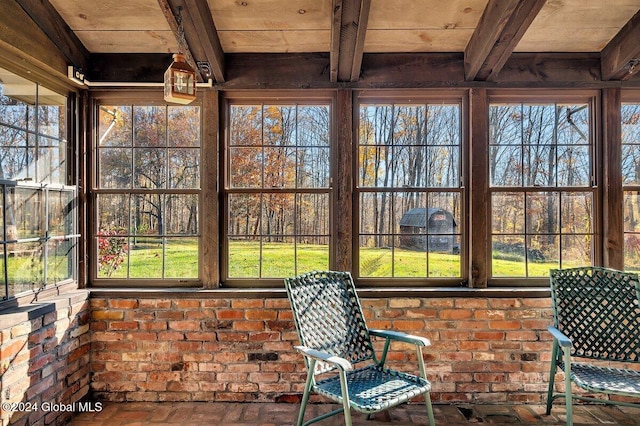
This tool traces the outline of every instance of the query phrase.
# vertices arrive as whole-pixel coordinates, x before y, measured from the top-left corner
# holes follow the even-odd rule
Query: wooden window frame
[[[352,189],[353,193],[352,244],[353,260],[351,269],[358,286],[375,288],[390,287],[398,288],[433,287],[468,287],[469,258],[467,254],[469,250],[468,232],[469,228],[469,195],[468,189],[469,143],[469,125],[468,118],[470,114],[468,90],[460,89],[425,91],[409,90],[362,90],[354,93],[353,109],[353,140],[351,173]],[[455,191],[451,188],[424,188],[424,192],[458,192],[460,196],[460,206],[461,210],[459,228],[460,242],[459,247],[461,276],[457,277],[359,277],[359,244],[360,236],[359,229],[360,193],[370,192],[373,188],[359,189],[358,181],[359,117],[360,105],[373,103],[402,104],[436,104],[443,103],[459,105],[460,117],[459,183]],[[394,192],[393,186],[379,189],[386,192]]]
[[[590,186],[569,189],[584,192],[593,192],[593,225],[592,234],[594,239],[592,261],[594,266],[603,264],[602,244],[599,242],[603,235],[602,220],[603,210],[602,203],[603,197],[602,190],[604,175],[602,168],[602,162],[601,123],[599,118],[602,110],[601,106],[602,96],[600,90],[581,90],[561,89],[552,91],[546,89],[528,90],[486,90],[486,147],[489,143],[488,128],[488,115],[489,107],[493,102],[522,103],[538,102],[543,103],[558,103],[575,102],[586,103],[590,106],[591,132],[591,152],[592,182]],[[484,209],[486,220],[484,231],[486,235],[486,243],[481,245],[485,250],[478,250],[475,254],[476,258],[483,258],[486,269],[483,283],[475,287],[511,287],[548,286],[548,277],[495,277],[491,275],[492,265],[491,194],[495,192],[527,192],[533,189],[521,187],[492,188],[489,181],[488,148],[486,154],[486,163],[482,169],[482,173],[486,174],[482,179],[485,183],[487,199]],[[562,187],[556,187],[562,192],[568,190]]]

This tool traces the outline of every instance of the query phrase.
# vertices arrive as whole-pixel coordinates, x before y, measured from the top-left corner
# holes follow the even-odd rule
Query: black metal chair
[[[550,415],[553,399],[563,396],[566,400],[567,424],[572,425],[572,398],[636,407],[640,404],[585,396],[572,395],[571,382],[588,392],[635,397],[640,397],[640,371],[623,367],[625,363],[640,363],[640,283],[636,274],[598,267],[583,267],[551,271],[550,277],[554,324],[548,328],[553,337],[552,359],[546,411]],[[565,373],[565,393],[554,393],[554,378],[558,367]],[[623,363],[617,368],[594,363],[589,360]],[[573,357],[582,359],[574,362]]]
[[[426,379],[422,348],[430,345],[429,339],[392,331],[368,329],[351,275],[346,272],[313,272],[284,280],[301,345],[295,347],[304,357],[308,375],[301,404],[297,425],[302,425],[306,406],[311,392],[322,395],[337,403],[342,404],[341,408],[307,421],[304,426],[343,412],[347,426],[352,425],[350,409],[370,415],[404,403],[419,395],[424,395],[430,424],[435,424],[430,395],[431,384]],[[415,344],[421,377],[385,368],[384,363],[391,340]],[[370,336],[381,337],[386,339],[380,359],[376,357]]]

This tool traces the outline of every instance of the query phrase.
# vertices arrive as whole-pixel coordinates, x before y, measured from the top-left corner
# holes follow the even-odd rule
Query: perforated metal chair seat
[[[603,392],[627,396],[640,395],[640,371],[615,368],[603,367],[582,363],[571,363],[571,378],[576,384],[584,389],[595,392]],[[564,365],[559,366],[564,372]]]
[[[364,413],[375,413],[395,406],[408,401],[431,390],[431,384],[422,378],[387,369],[376,365],[371,365],[360,369],[346,372],[349,398],[352,409]],[[339,376],[335,376],[322,380],[318,380],[312,390],[318,393],[338,402],[342,403],[342,397]]]

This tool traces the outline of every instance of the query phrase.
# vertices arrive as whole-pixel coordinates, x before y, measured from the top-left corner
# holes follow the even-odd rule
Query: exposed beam
[[[371,0],[334,0],[333,4],[332,37],[332,42],[330,56],[330,78],[332,82],[341,81],[355,81],[359,79],[364,47],[364,42],[371,3]]]
[[[601,81],[600,76],[600,55],[596,53],[544,53],[513,53],[495,81],[465,81],[464,76],[463,53],[453,53],[363,54],[361,78],[355,82],[329,82],[329,53],[225,54],[225,83],[216,83],[216,88],[221,90],[244,89],[326,89],[352,88],[356,89],[381,88],[514,88],[603,88],[609,87],[640,88],[640,74],[626,81]],[[88,79],[93,82],[124,81],[153,82],[162,81],[163,73],[171,59],[171,54],[119,54],[92,54]]]
[[[198,70],[198,68],[190,47],[186,41],[181,40],[183,34],[180,33],[180,22],[182,22],[184,28],[184,15],[179,8],[184,7],[181,5],[175,6],[176,12],[173,11],[169,0],[158,0],[158,3],[175,37],[179,47],[179,49],[184,50],[182,53],[186,56],[186,61],[194,70]],[[200,72],[196,72],[196,77],[199,82],[204,81]]]
[[[601,52],[601,68],[602,80],[626,80],[636,74],[640,71],[640,11],[638,11],[622,28]]]
[[[69,64],[86,70],[89,62],[89,52],[57,11],[48,0],[15,0],[37,25],[57,47],[70,63]]]
[[[222,49],[215,25],[213,21],[207,0],[184,0],[185,4],[185,9],[193,25],[188,27],[190,31],[185,26],[185,36],[191,46],[198,42],[205,57],[200,57],[197,53],[195,59],[199,62],[208,62],[211,75],[202,75],[206,78],[212,77],[217,82],[221,83],[225,81],[224,72],[224,53]],[[201,69],[203,74],[205,70]]]
[[[490,0],[464,52],[465,80],[494,80],[508,59],[526,31],[547,0]]]

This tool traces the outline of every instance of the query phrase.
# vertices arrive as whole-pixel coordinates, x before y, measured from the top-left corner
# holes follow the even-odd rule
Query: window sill
[[[358,294],[361,298],[436,298],[455,297],[459,298],[470,297],[499,298],[550,298],[550,291],[548,287],[509,287],[475,289],[471,288],[449,287],[381,288],[365,288],[357,288]],[[263,298],[286,298],[286,292],[285,288],[265,288],[243,289],[238,288],[230,289],[196,289],[174,288],[156,289],[142,288],[89,288],[90,297],[111,298],[164,298],[168,297],[180,299],[205,298],[209,299],[238,298],[256,299]]]

